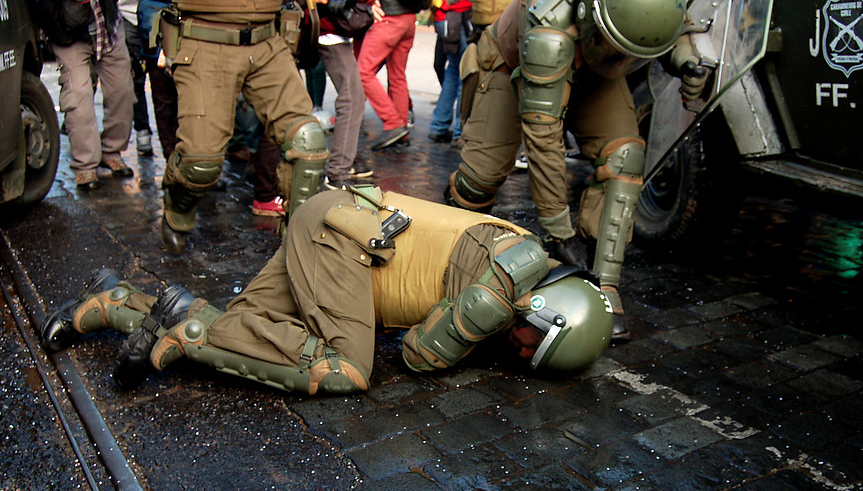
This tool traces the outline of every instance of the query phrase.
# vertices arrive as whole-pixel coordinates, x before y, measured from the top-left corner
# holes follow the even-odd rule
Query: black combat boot
[[[76,297],[65,302],[56,309],[50,313],[40,330],[41,341],[47,351],[52,352],[61,350],[69,346],[77,333],[73,325],[73,317],[77,309],[87,300],[97,294],[116,288],[121,279],[117,272],[109,268],[103,268],[92,276],[85,284],[84,288],[78,293]]]
[[[121,348],[113,374],[114,380],[122,390],[130,390],[139,386],[149,372],[151,350],[161,336],[165,335],[170,328],[183,320],[187,315],[189,308],[195,297],[181,286],[175,285],[165,290],[142,323],[127,339]]]
[[[589,270],[590,268],[587,261],[588,254],[584,245],[576,236],[565,239],[561,239],[549,237],[546,243],[546,248],[552,258],[580,269]]]

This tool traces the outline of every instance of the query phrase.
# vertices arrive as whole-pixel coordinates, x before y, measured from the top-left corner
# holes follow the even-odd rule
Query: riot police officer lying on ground
[[[593,161],[595,171],[578,207],[577,228],[579,238],[596,242],[592,267],[620,319],[624,311],[618,291],[626,243],[631,238],[634,210],[642,184],[646,143],[639,135],[637,116],[625,76],[650,60],[668,53],[668,69],[682,78],[684,99],[695,99],[702,93],[709,72],[699,65],[689,35],[685,0],[521,0],[512,2],[496,23],[484,31],[478,43],[468,48],[462,61],[464,138],[461,163],[443,193],[450,205],[477,211],[490,209],[498,189],[513,169],[519,147],[524,144],[532,195],[553,256],[571,265],[584,262],[570,217],[565,158],[564,129],[571,131],[582,154]],[[615,338],[629,338],[621,323],[615,321]]]
[[[242,293],[222,311],[178,286],[171,286],[159,297],[149,296],[106,269],[99,272],[77,296],[50,314],[40,333],[44,344],[50,351],[65,348],[76,335],[110,327],[128,335],[113,374],[121,388],[134,388],[145,378],[150,365],[160,370],[183,356],[223,371],[290,391],[317,393],[348,393],[367,390],[373,363],[375,325],[408,329],[403,339],[403,358],[409,368],[421,372],[452,367],[484,339],[499,332],[506,333],[533,368],[570,372],[588,367],[607,347],[612,333],[612,307],[600,288],[578,274],[576,269],[549,258],[534,234],[507,221],[369,187],[328,191],[314,196],[297,209],[290,221],[281,247]]]

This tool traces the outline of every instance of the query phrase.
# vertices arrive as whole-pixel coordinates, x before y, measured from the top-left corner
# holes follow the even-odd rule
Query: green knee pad
[[[166,190],[164,194],[165,218],[172,229],[181,232],[187,232],[195,228],[195,207],[208,189],[217,183],[220,177],[225,154],[201,155],[181,155],[175,152],[171,157],[166,173],[171,175],[162,182]]]
[[[297,207],[319,191],[321,184],[328,153],[326,145],[326,136],[316,118],[311,118],[300,125],[290,140],[283,143],[281,148],[283,152],[284,159],[292,164],[291,182],[288,213],[292,214]]]
[[[449,192],[446,196],[446,200],[448,205],[457,207],[473,211],[484,211],[489,209],[494,203],[499,184],[487,183],[478,178],[473,172],[464,165],[461,165],[456,172],[451,175],[448,187]]]

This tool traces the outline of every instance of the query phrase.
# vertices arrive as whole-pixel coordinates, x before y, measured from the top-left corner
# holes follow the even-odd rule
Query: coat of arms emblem
[[[828,0],[822,9],[824,24],[822,42],[822,51],[827,64],[832,68],[843,72],[847,78],[856,70],[863,68],[863,19],[863,1]]]

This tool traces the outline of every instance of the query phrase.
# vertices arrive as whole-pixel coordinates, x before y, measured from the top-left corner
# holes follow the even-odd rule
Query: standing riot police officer
[[[160,370],[183,356],[223,371],[283,389],[310,393],[346,393],[367,390],[373,363],[375,326],[409,329],[403,339],[403,359],[411,370],[425,371],[450,367],[467,355],[480,341],[503,330],[534,369],[570,372],[587,367],[607,348],[612,332],[612,308],[604,293],[573,269],[548,258],[536,237],[520,227],[500,219],[392,193],[352,190],[327,191],[310,198],[290,219],[282,246],[246,289],[222,312],[178,286],[171,286],[157,299],[122,281],[110,270],[102,270],[79,295],[53,312],[40,330],[43,342],[50,351],[63,348],[75,335],[109,327],[130,335],[124,344],[113,376],[121,387],[132,388],[142,381],[150,364]]]
[[[593,161],[595,169],[590,185],[581,198],[577,220],[579,236],[597,240],[593,268],[619,316],[624,312],[618,291],[625,246],[631,236],[634,209],[641,189],[646,145],[640,136],[634,105],[624,76],[650,60],[671,52],[670,65],[684,79],[683,97],[698,98],[706,82],[707,70],[698,66],[686,34],[686,0],[522,0],[513,2],[493,26],[484,31],[478,43],[467,50],[461,66],[464,83],[462,107],[469,110],[462,134],[466,142],[461,154],[463,162],[451,176],[444,193],[448,204],[472,210],[483,210],[492,207],[496,193],[514,167],[518,149],[523,142],[527,159],[531,190],[541,224],[549,236],[550,253],[565,262],[576,265],[580,261],[567,196],[564,133],[567,128],[574,135],[582,153]],[[615,323],[615,336],[625,339],[629,335],[620,323]]]
[[[165,55],[172,63],[172,72],[178,95],[178,145],[168,160],[163,180],[164,196],[164,213],[161,228],[161,241],[170,252],[180,253],[185,250],[188,233],[196,226],[195,207],[207,190],[218,182],[224,159],[225,147],[232,134],[236,100],[240,91],[264,123],[267,136],[273,138],[281,147],[283,154],[278,170],[281,194],[290,205],[290,211],[319,190],[322,174],[328,153],[323,132],[316,118],[310,116],[312,105],[296,67],[292,52],[282,34],[295,35],[297,30],[281,27],[281,0],[174,0],[173,8],[162,10],[159,21],[159,34]]]

